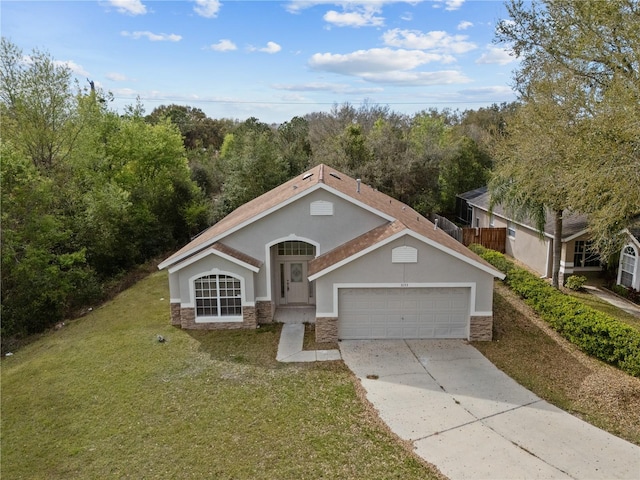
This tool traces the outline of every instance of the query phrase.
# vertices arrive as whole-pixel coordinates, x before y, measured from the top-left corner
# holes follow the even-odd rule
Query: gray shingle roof
[[[163,268],[179,263],[212,245],[217,244],[216,248],[222,251],[226,246],[220,247],[220,242],[226,235],[254,221],[258,216],[266,214],[302,196],[304,192],[320,184],[325,185],[331,189],[390,218],[389,223],[360,236],[325,254],[312,263],[314,273],[328,267],[387,238],[395,232],[408,229],[436,243],[475,264],[479,264],[493,272],[495,268],[440,229],[409,206],[328,166],[321,164],[236,209],[232,212],[161,263],[158,267]],[[244,257],[243,260],[251,264],[258,264],[258,260]],[[233,251],[232,255],[238,259],[242,256],[241,252]]]
[[[588,226],[587,216],[565,211],[563,215],[563,233],[562,238],[566,239],[587,230]],[[490,199],[490,194],[485,186],[483,193],[476,193],[483,189],[478,189],[459,195],[460,198],[465,198],[468,204],[483,210],[489,211]],[[527,219],[519,220],[514,220],[507,210],[500,205],[495,205],[493,209],[493,214],[500,217],[510,220],[517,224],[525,226],[535,231],[536,228],[531,220]],[[552,212],[547,212],[544,230],[545,234],[553,237],[554,231],[554,218]],[[469,200],[463,196],[468,194],[473,194]]]

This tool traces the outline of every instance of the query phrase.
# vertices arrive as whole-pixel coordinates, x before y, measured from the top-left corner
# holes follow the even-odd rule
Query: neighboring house
[[[489,213],[490,197],[486,186],[458,195],[457,200],[457,220],[461,223],[475,228],[494,227],[507,227],[506,253],[525,264],[544,277],[551,277],[552,273],[554,221],[550,214],[547,219],[542,239],[536,228],[526,221],[514,221],[499,204]],[[560,266],[560,278],[562,282],[568,275],[601,271],[603,266],[598,254],[592,250],[586,216],[566,213],[563,219],[562,250]],[[617,284],[640,291],[640,219],[636,219],[632,226],[624,230],[625,244],[620,253],[617,276]]]
[[[160,264],[169,274],[172,324],[188,329],[256,328],[258,324],[273,322],[275,309],[315,306],[316,340],[399,338],[461,338],[473,340],[491,340],[493,279],[505,276],[406,205],[325,165],[318,166],[238,208]]]
[[[626,242],[621,252],[619,261],[617,283],[627,288],[631,288],[640,292],[640,220],[638,224],[629,228],[624,231],[626,235]]]
[[[469,227],[500,227],[507,228],[506,253],[525,264],[543,277],[551,277],[553,272],[553,252],[554,220],[552,215],[548,215],[543,235],[530,222],[513,220],[500,205],[496,205],[490,213],[490,195],[486,187],[458,195],[458,220],[467,220]],[[602,271],[602,264],[599,256],[592,248],[586,216],[564,212],[563,219],[562,244],[560,266],[560,281],[564,284],[564,279],[573,274]]]

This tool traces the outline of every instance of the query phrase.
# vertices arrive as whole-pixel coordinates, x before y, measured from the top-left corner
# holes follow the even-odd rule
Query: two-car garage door
[[[339,293],[339,308],[338,335],[340,339],[462,338],[467,338],[469,329],[469,307],[470,289],[455,287],[429,288],[340,288]]]

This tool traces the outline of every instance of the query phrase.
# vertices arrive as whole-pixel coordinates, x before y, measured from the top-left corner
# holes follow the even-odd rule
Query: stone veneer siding
[[[470,334],[469,341],[491,341],[492,339],[493,316],[470,316]]]
[[[269,301],[256,301],[257,319],[257,324],[273,323],[274,311],[274,306],[273,302]]]
[[[181,326],[181,312],[180,303],[171,303],[170,305],[171,325],[177,326]]]
[[[316,342],[320,343],[331,342],[338,342],[338,324],[337,326],[338,319],[331,317],[316,317],[315,326],[315,332]]]
[[[246,306],[242,308],[243,314],[243,322],[220,322],[198,323],[195,322],[195,308],[180,308],[180,321],[179,325],[184,329],[205,330],[232,329],[253,329],[257,328],[256,308]],[[173,305],[172,308],[172,324],[176,324],[173,321]]]

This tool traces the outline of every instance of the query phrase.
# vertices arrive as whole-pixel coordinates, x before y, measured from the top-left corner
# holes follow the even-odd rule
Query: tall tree
[[[592,233],[603,255],[608,255],[616,249],[615,242],[610,242],[640,209],[640,70],[640,4],[635,0],[584,0],[576,1],[550,0],[527,2],[520,0],[510,0],[507,6],[510,18],[498,23],[497,40],[510,46],[522,62],[515,74],[516,86],[523,101],[529,103],[545,96],[556,100],[557,118],[562,118],[564,108],[572,114],[570,121],[562,124],[552,123],[553,127],[567,130],[566,136],[577,139],[572,144],[574,155],[566,171],[571,179],[566,183],[573,208],[589,215]],[[568,103],[562,93],[564,85],[570,85],[574,90]],[[542,129],[536,141],[543,144],[550,129]]]
[[[72,148],[81,126],[75,119],[75,97],[71,90],[71,70],[64,65],[57,64],[49,54],[35,49],[27,58],[15,44],[3,37],[0,43],[0,86],[3,122],[3,136],[16,139],[16,146],[39,168],[50,169],[66,158]]]
[[[311,146],[309,140],[309,124],[307,120],[301,117],[295,116],[290,121],[282,123],[278,128],[278,137],[283,156],[285,161],[288,165],[288,175],[292,177],[306,170],[309,166],[311,154]]]
[[[288,179],[289,168],[278,145],[277,134],[272,128],[254,118],[250,118],[238,127],[234,133],[227,134],[220,153],[220,167],[225,177],[222,195],[215,215],[219,218],[245,203],[274,188]]]

